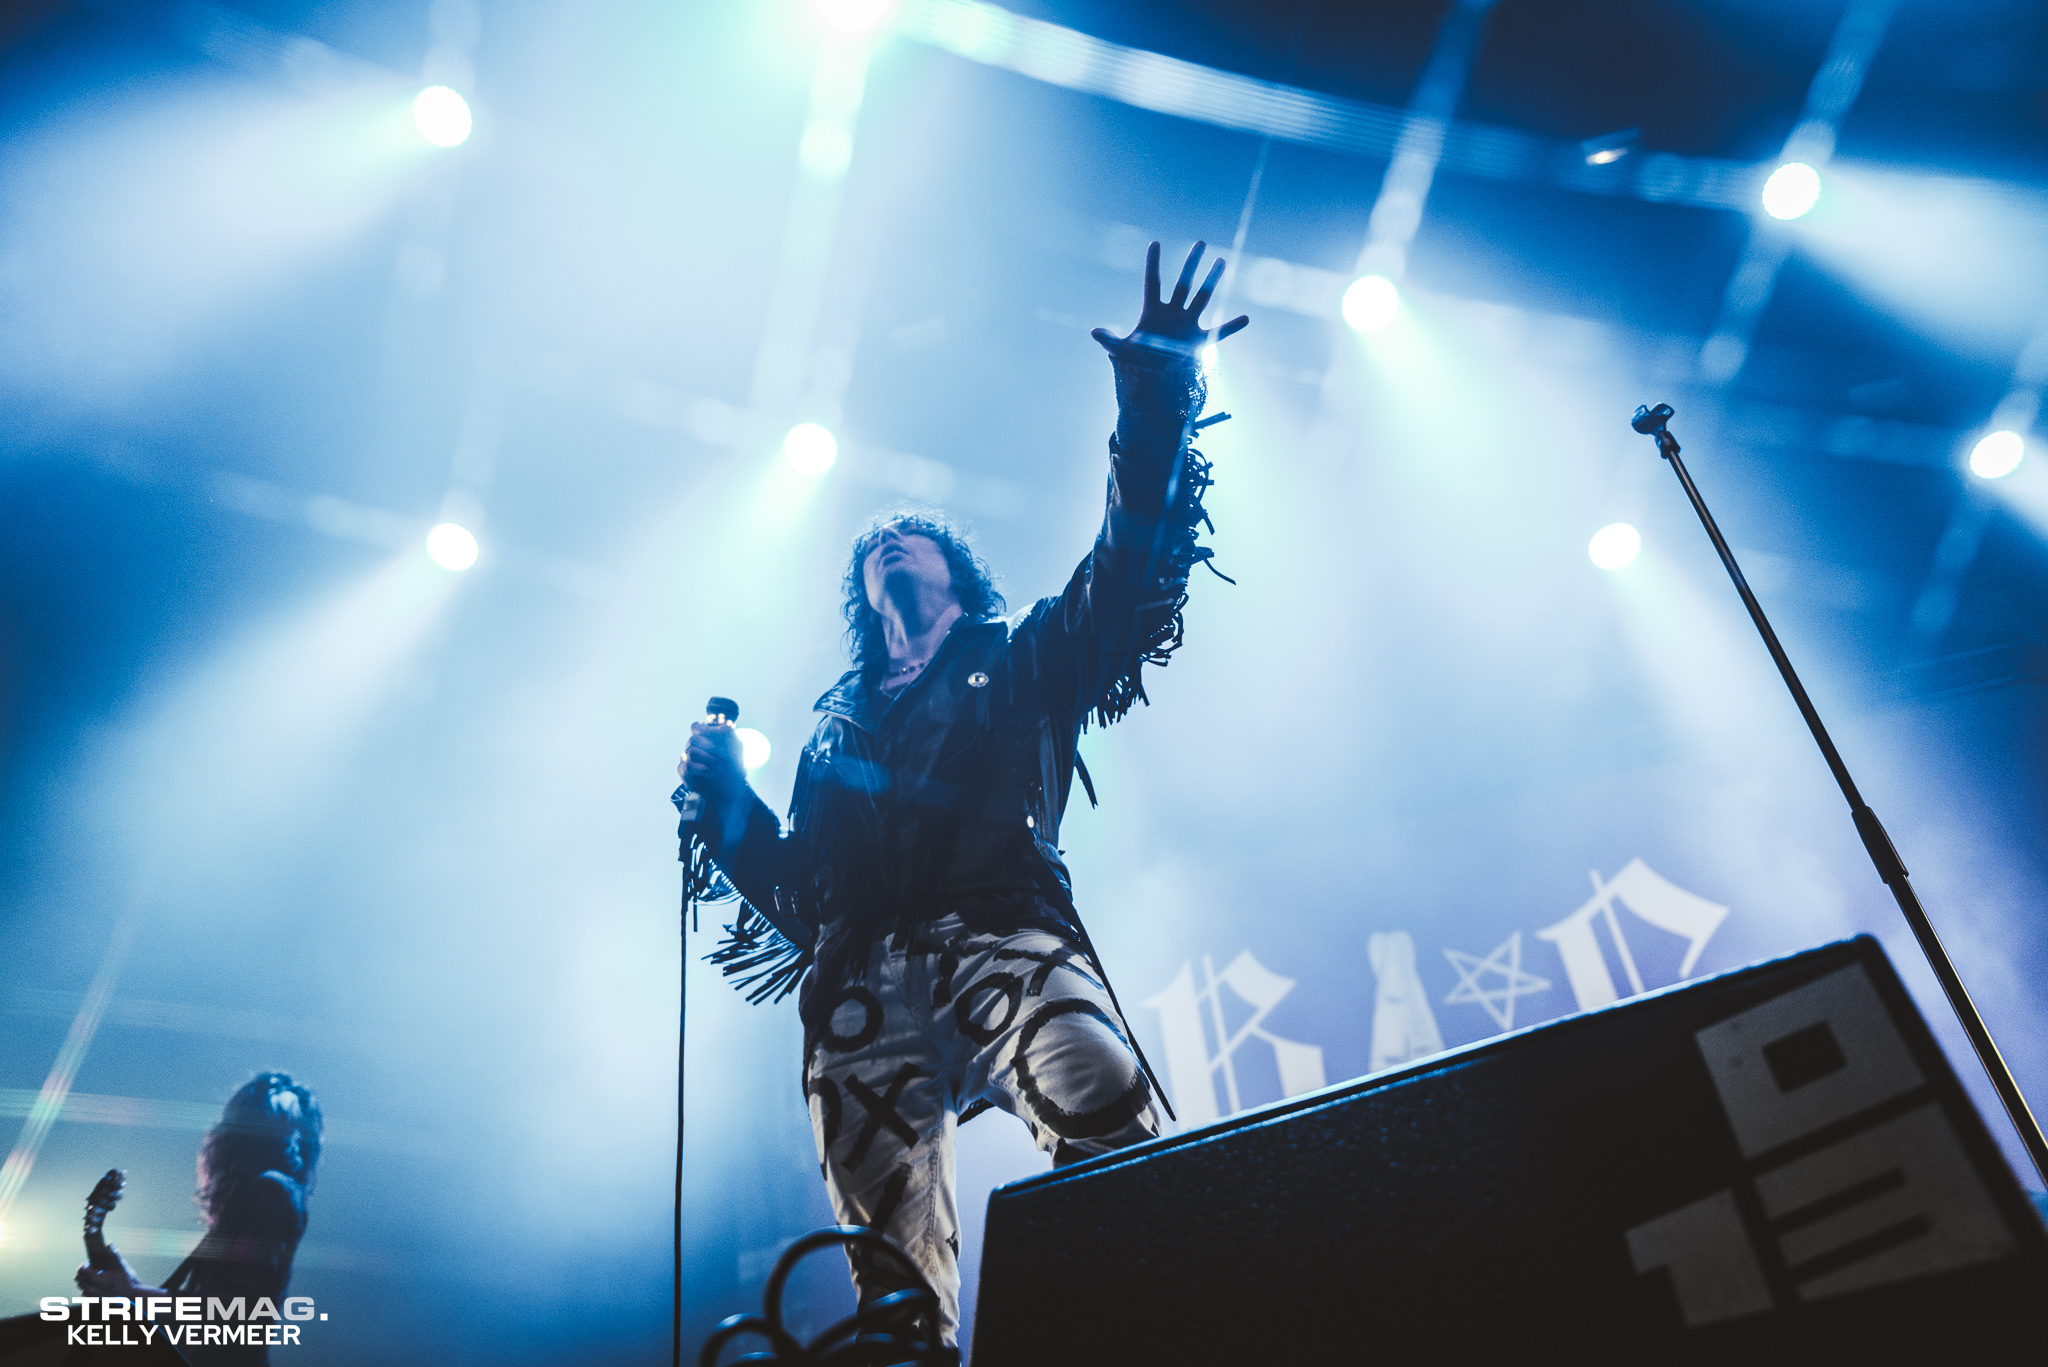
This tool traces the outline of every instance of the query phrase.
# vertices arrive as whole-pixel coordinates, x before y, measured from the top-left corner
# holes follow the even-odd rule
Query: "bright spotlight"
[[[807,422],[798,424],[789,431],[783,442],[783,455],[792,467],[805,474],[822,474],[835,463],[838,453],[838,446],[835,438],[829,430],[819,424]]]
[[[853,140],[845,125],[833,121],[813,120],[806,128],[800,140],[798,155],[799,164],[806,173],[820,180],[837,180],[846,173],[853,151]]]
[[[1198,352],[1198,359],[1205,376],[1215,376],[1219,363],[1219,352],[1217,344],[1211,343],[1201,347]]]
[[[1789,162],[1777,168],[1767,180],[1761,195],[1763,207],[1773,217],[1782,220],[1791,220],[1802,216],[1811,210],[1818,200],[1821,189],[1820,177],[1813,167],[1801,162]]]
[[[734,731],[741,743],[743,766],[749,771],[757,770],[768,762],[772,751],[769,739],[762,733],[752,728],[740,727]]]
[[[1399,293],[1393,282],[1380,275],[1367,275],[1356,280],[1346,289],[1341,302],[1342,316],[1351,327],[1362,332],[1374,332],[1384,329],[1392,322],[1399,308]]]
[[[825,26],[836,32],[851,36],[869,32],[879,27],[889,16],[894,7],[894,0],[810,0],[810,9]]]
[[[1585,163],[1590,166],[1610,165],[1629,155],[1639,135],[1639,130],[1633,127],[1602,136],[1583,140],[1579,145]]]
[[[1972,472],[1981,478],[1994,479],[2010,474],[2022,461],[2025,451],[2023,438],[2015,432],[2003,430],[1989,433],[1975,445],[1969,458],[1969,466]]]
[[[449,571],[458,572],[468,569],[476,562],[479,552],[478,542],[468,530],[455,523],[442,523],[431,529],[426,541],[426,548],[430,557],[436,564]]]
[[[1593,535],[1588,546],[1589,557],[1596,566],[1606,570],[1618,570],[1633,562],[1638,557],[1641,547],[1641,539],[1637,530],[1628,523],[1615,523],[1602,528]]]
[[[472,129],[472,115],[469,107],[461,95],[449,87],[436,85],[422,90],[416,97],[412,105],[414,125],[426,140],[440,147],[454,147],[466,141]]]

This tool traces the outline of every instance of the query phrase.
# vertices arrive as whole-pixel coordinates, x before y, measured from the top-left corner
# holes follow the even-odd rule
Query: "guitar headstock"
[[[117,1169],[110,1169],[96,1184],[87,1199],[84,1220],[85,1233],[89,1239],[98,1235],[108,1214],[120,1201],[125,1185],[125,1173]]]

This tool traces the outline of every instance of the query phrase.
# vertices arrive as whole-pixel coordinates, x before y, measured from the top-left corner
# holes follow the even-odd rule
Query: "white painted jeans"
[[[960,1113],[982,1097],[1027,1123],[1039,1147],[1061,1163],[1114,1150],[1158,1135],[1154,1098],[1116,1008],[1077,942],[1055,934],[1032,930],[1002,937],[971,931],[951,915],[919,928],[914,940],[897,948],[882,940],[871,948],[864,981],[837,988],[805,1067],[805,1087],[822,1169],[837,1220],[881,1230],[909,1251],[940,1296],[944,1340],[956,1342],[959,1281],[953,1133]],[[858,1256],[851,1259],[862,1304],[909,1284],[886,1264]]]

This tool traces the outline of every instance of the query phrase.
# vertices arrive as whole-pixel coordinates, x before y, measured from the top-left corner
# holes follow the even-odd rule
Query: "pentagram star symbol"
[[[1460,977],[1460,982],[1445,999],[1446,1004],[1475,1003],[1481,1004],[1503,1030],[1513,1029],[1514,1004],[1517,997],[1548,990],[1551,986],[1549,980],[1521,971],[1521,933],[1516,931],[1484,959],[1456,950],[1446,949],[1444,953]],[[1489,975],[1497,976],[1497,984],[1489,988],[1481,983]]]

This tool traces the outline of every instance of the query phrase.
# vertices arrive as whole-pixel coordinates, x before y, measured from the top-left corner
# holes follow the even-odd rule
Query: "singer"
[[[1112,362],[1119,413],[1110,448],[1106,519],[1064,591],[1008,618],[987,568],[943,517],[911,513],[880,521],[855,541],[843,584],[853,667],[817,702],[822,718],[800,761],[787,832],[748,785],[731,724],[695,724],[679,773],[705,807],[683,830],[745,901],[717,958],[759,1000],[785,995],[803,974],[799,1008],[806,1032],[803,1081],[824,1176],[838,1221],[882,1230],[911,1252],[940,1294],[946,1343],[956,1342],[959,1276],[952,1137],[954,1124],[994,1105],[1021,1119],[1057,1164],[1111,1151],[1158,1134],[1157,1091],[1077,912],[1057,837],[1087,723],[1111,724],[1144,698],[1142,665],[1163,665],[1180,644],[1190,568],[1211,553],[1195,543],[1210,467],[1190,442],[1207,395],[1198,350],[1213,337],[1199,322],[1224,268],[1220,259],[1193,291],[1204,245],[1194,244],[1169,298],[1161,298],[1158,243],[1148,250],[1142,316],[1128,337],[1093,332]],[[862,1306],[901,1287],[883,1263],[852,1260]],[[1218,341],[1249,323],[1241,316],[1214,330]]]

